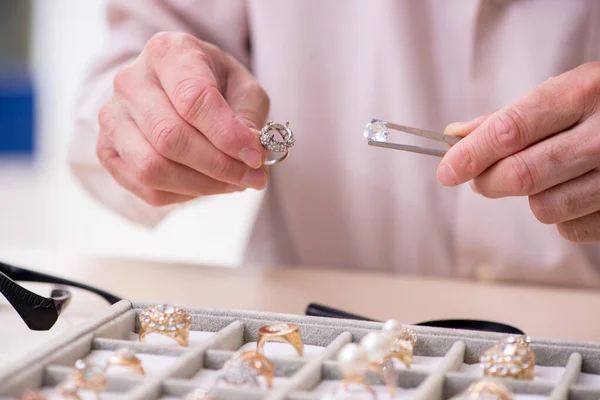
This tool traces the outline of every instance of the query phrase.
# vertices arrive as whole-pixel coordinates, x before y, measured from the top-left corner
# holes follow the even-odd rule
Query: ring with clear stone
[[[289,121],[284,125],[270,121],[260,130],[260,140],[263,147],[272,152],[284,153],[283,155],[277,158],[265,161],[264,166],[271,166],[283,161],[288,157],[291,150],[295,143],[295,137],[289,126]],[[271,131],[276,131],[283,141],[276,140],[274,134],[271,134]]]
[[[176,341],[180,346],[187,347],[189,344],[189,330],[191,326],[191,316],[185,311],[172,305],[164,304],[160,304],[146,309],[139,314],[140,331],[139,335],[139,339],[142,343],[146,343],[146,336],[151,333],[156,333],[170,337]]]
[[[530,347],[531,339],[527,336],[509,336],[502,339],[494,346],[485,351],[480,358],[480,364],[484,371],[484,376],[492,377],[511,378],[517,379],[532,380],[534,376],[535,358],[535,353]]]
[[[274,368],[272,363],[267,357],[256,351],[243,351],[245,352],[236,353],[233,358],[227,361],[215,381],[215,383],[225,382],[225,383],[238,386],[243,385],[248,385],[252,387],[260,387],[260,383],[259,379],[262,375],[266,382],[266,387],[269,391],[272,387],[274,375]]]
[[[499,382],[492,381],[488,379],[482,379],[472,384],[461,394],[452,398],[451,400],[483,399],[504,400],[513,400],[514,396],[511,390],[503,384]]]
[[[61,391],[67,394],[60,394],[63,396],[69,395],[69,398],[76,398],[77,390],[88,390],[94,392],[97,398],[99,398],[99,394],[106,386],[107,382],[106,377],[101,369],[93,365],[89,365],[81,359],[76,361],[74,370],[69,374],[61,387]]]
[[[141,360],[137,357],[133,351],[127,348],[120,348],[115,353],[110,356],[104,368],[105,373],[110,367],[117,366],[122,366],[127,367],[131,369],[139,375],[145,375]]]

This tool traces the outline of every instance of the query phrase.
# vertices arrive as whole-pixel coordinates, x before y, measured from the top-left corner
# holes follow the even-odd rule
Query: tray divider
[[[238,321],[234,321],[218,332],[211,338],[204,343],[191,349],[181,356],[177,362],[160,375],[164,378],[168,378],[172,377],[179,378],[190,378],[196,373],[204,367],[204,355],[207,350],[212,349],[229,348],[231,343],[238,343],[243,336],[244,328],[243,324]]]
[[[425,379],[417,388],[413,394],[412,400],[443,400],[444,384],[444,377],[443,373],[439,372],[434,372]]]
[[[435,372],[439,373],[444,374],[449,371],[458,371],[462,365],[464,361],[466,348],[466,344],[462,341],[457,341],[453,343],[453,344],[444,357],[444,358],[440,364],[437,368]]]
[[[343,332],[328,345],[319,356],[308,362],[291,378],[289,384],[284,387],[270,393],[265,398],[265,400],[285,400],[293,392],[299,390],[309,390],[318,384],[322,378],[322,366],[325,361],[334,359],[337,354],[346,343],[351,343],[353,335],[349,332]]]
[[[582,369],[583,358],[580,353],[572,353],[569,358],[565,368],[565,370],[559,382],[549,397],[549,400],[567,400],[569,397],[569,387],[577,382],[577,381]]]

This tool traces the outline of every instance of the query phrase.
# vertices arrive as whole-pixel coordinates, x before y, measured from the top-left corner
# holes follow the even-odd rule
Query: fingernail
[[[455,173],[452,167],[448,164],[444,162],[438,167],[437,174],[438,180],[444,185],[449,186],[453,186],[459,183]]]
[[[476,194],[481,195],[480,191],[477,188],[474,182],[475,181],[470,181],[469,184],[472,191]]]
[[[257,150],[250,148],[241,151],[239,155],[241,161],[247,165],[252,168],[259,168],[262,163],[262,156]]]
[[[245,191],[246,189],[246,188],[235,185],[228,185],[225,191],[228,193],[241,192]]]
[[[267,183],[267,178],[265,172],[262,170],[249,170],[242,179],[241,184],[246,187],[255,189],[259,190],[264,188]]]

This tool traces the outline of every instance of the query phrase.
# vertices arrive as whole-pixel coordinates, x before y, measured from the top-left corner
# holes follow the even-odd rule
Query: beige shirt
[[[95,197],[127,218],[150,225],[158,223],[168,210],[153,209],[118,186],[98,164],[95,154],[98,109],[112,89],[111,79],[117,69],[137,55],[154,32],[169,30],[185,31],[217,44],[249,66],[271,97],[273,121],[289,121],[298,140],[289,159],[275,167],[246,252],[247,264],[324,266],[375,271],[472,278],[485,276],[505,280],[600,287],[600,245],[576,245],[561,238],[555,226],[539,223],[529,209],[527,198],[486,199],[473,193],[469,187],[445,188],[436,180],[437,157],[368,147],[361,131],[372,117],[441,132],[447,123],[466,120],[501,108],[548,78],[587,62],[600,59],[600,1],[590,0],[458,0],[123,0],[110,2],[109,15],[112,25],[110,43],[82,88],[72,159],[74,173]],[[405,143],[431,145],[429,141],[402,135],[391,138]]]

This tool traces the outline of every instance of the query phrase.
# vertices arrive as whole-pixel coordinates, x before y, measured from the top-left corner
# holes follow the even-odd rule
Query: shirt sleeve
[[[125,65],[133,61],[140,53],[149,39],[156,33],[166,31],[185,32],[216,45],[230,53],[245,65],[249,67],[248,24],[244,0],[108,0],[106,7],[107,38],[104,47],[92,62],[79,88],[74,109],[74,130],[69,149],[69,168],[82,186],[93,198],[122,216],[137,223],[150,227],[157,225],[175,206],[157,208],[149,205],[119,185],[101,165],[96,154],[96,145],[99,129],[97,119],[99,109],[112,95],[114,75]]]

